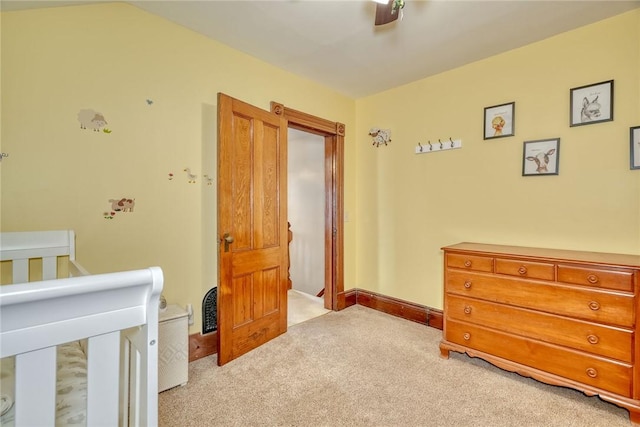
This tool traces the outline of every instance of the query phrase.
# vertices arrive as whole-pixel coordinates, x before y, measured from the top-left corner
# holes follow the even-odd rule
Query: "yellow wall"
[[[1,13],[2,72],[2,151],[11,154],[1,164],[2,193],[1,226],[3,231],[74,228],[78,235],[78,258],[91,272],[101,272],[161,265],[166,275],[165,294],[170,302],[195,305],[196,321],[191,333],[200,329],[200,303],[205,292],[216,283],[215,185],[205,185],[201,175],[216,176],[216,94],[220,91],[268,110],[271,101],[346,124],[345,209],[350,216],[345,226],[345,289],[362,288],[436,308],[442,308],[442,245],[470,241],[640,254],[640,171],[629,171],[628,128],[640,124],[640,9],[399,88],[354,101],[319,85],[266,64],[127,4],[99,4]],[[615,121],[569,128],[569,88],[615,79]],[[559,176],[521,177],[523,140],[561,137]],[[483,107],[514,101],[516,105],[516,137],[482,141]],[[75,114],[87,107],[105,114],[111,134],[81,130]],[[416,143],[451,138],[463,140],[463,149],[415,156]],[[118,213],[111,221],[103,218],[110,198],[136,198],[134,214]],[[388,147],[373,148],[366,132],[374,126],[392,129],[392,142]],[[185,166],[199,175],[198,184],[187,184]]]
[[[357,101],[357,253],[356,286],[437,308],[442,308],[442,246],[465,241],[640,254],[640,171],[629,169],[629,127],[640,125],[640,10],[635,10],[549,39]],[[569,89],[610,79],[614,79],[614,121],[569,128]],[[560,137],[559,176],[522,177],[523,141]],[[515,136],[484,141],[482,127],[483,108],[514,101],[515,105]],[[451,138],[462,140],[463,149],[419,155],[414,154],[415,145]],[[366,133],[373,126],[392,129],[392,143],[387,147],[373,148]]]
[[[2,48],[2,151],[10,154],[2,163],[2,231],[68,229],[76,230],[78,259],[90,272],[97,273],[159,265],[165,270],[165,295],[170,303],[193,304],[196,316],[192,332],[201,330],[200,305],[205,292],[217,283],[216,181],[207,186],[201,175],[216,177],[216,93],[222,92],[267,110],[272,100],[302,111],[346,124],[347,201],[347,209],[354,210],[354,174],[355,101],[319,85],[269,65],[132,6],[116,3],[7,12],[1,14]],[[110,134],[80,129],[76,114],[82,109],[92,109],[104,114]],[[102,213],[111,209],[108,200],[125,197],[137,200],[133,213],[117,213],[113,219],[105,219]],[[346,224],[346,281],[354,283],[354,226]],[[197,184],[188,184],[184,167],[199,175]]]

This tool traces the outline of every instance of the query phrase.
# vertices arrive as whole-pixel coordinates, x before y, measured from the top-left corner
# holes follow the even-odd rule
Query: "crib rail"
[[[63,255],[71,255],[75,260],[75,234],[73,230],[56,230],[52,231],[10,232],[2,232],[0,235],[0,260],[8,260],[23,259]]]
[[[130,425],[154,425],[157,419],[157,342],[158,302],[163,280],[160,268],[152,267],[148,269],[88,276],[5,286],[0,287],[0,357],[16,356],[16,425],[48,425],[45,421],[55,419],[55,346],[76,340],[88,338],[88,389],[87,420],[113,420],[103,425],[118,425],[117,418],[123,416],[139,422]],[[132,335],[135,348],[133,365],[140,369],[132,385],[138,398],[129,402],[135,410],[133,415],[119,413],[119,387],[120,331],[134,327]]]
[[[74,260],[69,260],[68,267],[68,273],[69,277],[76,277],[89,275],[90,273],[76,261]]]
[[[54,231],[32,232],[6,232],[0,233],[0,261],[11,261],[13,283],[22,283],[30,281],[30,259],[42,259],[42,265],[41,274],[42,280],[50,280],[57,279],[59,275],[58,266],[58,257],[69,256],[69,265],[77,275],[90,274],[75,261],[75,235],[73,230],[58,230]]]
[[[87,425],[157,426],[157,372],[158,306],[163,284],[162,270],[158,267],[130,271],[91,275],[75,261],[75,237],[72,231],[52,232],[0,233],[0,259],[13,261],[13,278],[29,279],[29,259],[42,258],[42,280],[0,286],[0,358],[15,356],[15,426],[52,425],[55,418],[56,384],[56,346],[78,340],[87,340]],[[53,280],[59,275],[57,260],[58,256],[69,256],[68,275],[72,277]],[[122,372],[127,374],[126,381],[122,381]]]
[[[162,282],[162,273],[158,266],[142,270],[102,274],[56,280],[51,283],[47,281],[33,282],[25,284],[7,285],[0,287],[0,319],[2,326],[2,345],[0,349],[0,358],[48,347],[145,324],[149,319],[148,301],[157,294],[158,300]]]

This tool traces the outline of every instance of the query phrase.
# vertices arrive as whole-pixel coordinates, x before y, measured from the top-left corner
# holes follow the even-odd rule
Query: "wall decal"
[[[107,123],[106,118],[105,120],[104,115],[91,109],[83,109],[79,111],[77,116],[80,123],[80,129],[91,129],[96,132],[99,132]],[[110,133],[110,130],[106,129],[104,133]]]
[[[108,201],[111,205],[110,210],[103,213],[103,217],[106,219],[113,219],[117,212],[133,212],[135,204],[135,199],[125,198],[119,199],[109,199]]]
[[[113,132],[109,129],[105,128],[103,128],[103,133],[106,133],[109,134]]]
[[[153,104],[153,100],[149,99],[146,99],[146,103],[149,105],[152,105]]]
[[[371,128],[368,134],[373,137],[373,146],[379,147],[381,144],[388,145],[389,141],[391,143],[390,130],[388,129]]]
[[[191,183],[196,183],[196,181],[197,175],[191,173],[190,167],[189,169],[188,167],[183,170],[187,173],[188,182]]]
[[[122,198],[120,199],[110,199],[108,200],[111,205],[111,210],[118,212],[118,211],[123,212],[133,212],[135,204],[135,199]]]
[[[213,178],[212,178],[208,175],[203,175],[203,176],[205,179],[207,183],[207,185],[212,185],[213,183]]]
[[[173,180],[174,176],[174,175],[173,173],[169,173],[168,175],[168,179],[171,180]]]

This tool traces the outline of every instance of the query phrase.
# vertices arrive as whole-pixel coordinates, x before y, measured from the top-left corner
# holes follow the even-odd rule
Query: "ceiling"
[[[195,31],[278,67],[322,84],[352,98],[360,98],[436,74],[640,7],[640,0],[628,1],[608,0],[604,1],[584,0],[543,1],[527,0],[407,0],[401,20],[379,27],[374,27],[375,3],[368,0],[321,0],[237,1],[142,0],[125,2]],[[38,7],[48,7],[97,2],[93,1],[55,1],[1,0],[2,11]]]

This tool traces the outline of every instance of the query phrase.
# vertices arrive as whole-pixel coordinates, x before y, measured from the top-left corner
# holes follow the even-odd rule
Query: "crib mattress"
[[[57,350],[57,374],[56,387],[57,391],[56,402],[56,426],[86,426],[87,375],[87,359],[82,347],[78,341],[59,346]],[[0,414],[0,425],[8,427],[14,427],[14,358],[9,357],[1,360],[0,375],[0,404],[2,405]]]

